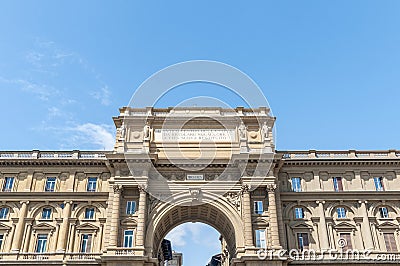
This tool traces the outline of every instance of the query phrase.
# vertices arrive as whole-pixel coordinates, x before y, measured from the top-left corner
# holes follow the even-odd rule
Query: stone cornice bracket
[[[274,192],[276,190],[277,186],[276,184],[267,184],[266,187],[267,192]]]
[[[139,192],[147,192],[148,185],[146,184],[139,184],[138,187]]]
[[[123,190],[123,187],[120,185],[114,185],[113,187],[114,193],[121,194]]]
[[[242,184],[241,190],[241,194],[248,193],[250,190],[250,186],[246,184],[244,184],[243,186]]]

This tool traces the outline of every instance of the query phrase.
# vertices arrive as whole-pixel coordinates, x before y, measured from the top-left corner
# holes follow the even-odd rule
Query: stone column
[[[248,185],[243,185],[241,190],[243,197],[243,206],[242,210],[243,212],[244,230],[245,242],[245,246],[248,247],[254,246],[253,241],[253,233],[251,217],[251,203],[249,187]]]
[[[284,226],[282,209],[282,205],[280,197],[280,188],[279,183],[278,183],[276,191],[276,198],[277,214],[279,233],[280,243],[283,247],[287,249],[285,237],[285,230]]]
[[[373,250],[374,248],[371,229],[368,216],[366,205],[367,202],[365,201],[359,201],[360,205],[360,209],[363,219],[362,224],[363,236],[365,241],[364,243],[365,249],[368,249]]]
[[[136,246],[140,246],[140,247],[144,246],[145,223],[146,219],[146,213],[147,205],[146,207],[147,199],[146,186],[139,186],[140,198],[139,196],[138,216],[137,234],[136,237]]]
[[[324,205],[325,201],[316,201],[316,202],[318,205],[318,212],[320,219],[320,227],[319,225],[320,233],[320,242],[321,250],[327,250],[330,248],[328,234],[327,226],[325,216]]]
[[[71,232],[69,240],[68,252],[71,253],[75,252],[74,251],[75,241],[76,223],[77,221],[74,219],[72,219],[70,224],[71,230],[70,230]]]
[[[29,251],[29,247],[31,234],[32,222],[28,222],[27,227],[25,241],[23,249],[23,252],[27,252]]]
[[[269,210],[269,224],[271,229],[271,233],[272,247],[276,249],[277,249],[281,248],[279,236],[279,230],[277,214],[276,200],[275,197],[276,184],[268,184],[267,187],[268,197],[269,203],[269,207],[268,212]]]
[[[69,230],[69,218],[71,214],[71,207],[72,203],[71,201],[67,201],[65,202],[64,203],[63,216],[62,225],[61,223],[59,238],[57,242],[57,246],[56,250],[59,251],[64,251],[66,250],[66,246]]]
[[[15,236],[12,243],[12,251],[19,251],[21,247],[25,224],[25,218],[27,214],[27,206],[29,203],[29,201],[25,201],[21,202],[22,205],[20,211],[18,222],[15,229]]]
[[[112,247],[117,247],[118,238],[119,230],[119,226],[120,206],[120,201],[122,190],[122,186],[120,185],[115,185],[113,186],[114,194],[113,198],[112,211],[110,237],[109,246]]]

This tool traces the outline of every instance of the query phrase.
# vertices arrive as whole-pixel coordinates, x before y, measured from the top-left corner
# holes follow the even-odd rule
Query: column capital
[[[20,201],[20,204],[25,205],[23,204],[28,205],[29,203],[29,201]]]
[[[72,205],[73,203],[73,201],[66,201],[62,202],[65,204],[69,204]]]
[[[145,184],[139,184],[138,186],[139,192],[143,193],[141,192],[147,192],[147,190],[148,186]]]
[[[123,189],[124,188],[120,185],[113,185],[113,189],[114,193],[118,194],[122,193]]]
[[[318,200],[317,199],[316,204],[320,204],[324,205],[326,203],[323,199],[322,201]]]
[[[250,186],[246,184],[243,184],[241,187],[241,193],[243,194],[244,193],[248,193],[250,190]]]
[[[276,184],[267,184],[266,188],[267,192],[274,192],[276,190],[277,186]]]

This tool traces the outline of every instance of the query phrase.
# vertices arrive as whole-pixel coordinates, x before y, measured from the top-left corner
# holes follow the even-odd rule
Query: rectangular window
[[[0,250],[2,250],[3,245],[4,235],[2,234],[0,234]]]
[[[131,215],[135,213],[136,211],[136,201],[127,201],[126,212],[127,215]]]
[[[309,242],[308,233],[297,233],[297,238],[298,246],[299,250],[309,249]]]
[[[376,190],[377,191],[384,191],[383,180],[383,178],[381,177],[374,177],[374,182]]]
[[[83,234],[81,237],[81,243],[80,252],[85,253],[89,253],[91,252],[92,240],[92,235],[90,234]]]
[[[298,219],[303,219],[304,217],[304,212],[303,208],[299,207],[296,207],[295,210],[295,218]]]
[[[6,177],[5,180],[3,188],[3,192],[11,192],[12,190],[13,185],[14,181],[14,177]]]
[[[384,233],[384,237],[386,248],[388,252],[396,252],[398,251],[394,234],[392,233]]]
[[[340,233],[340,238],[344,240],[345,241],[343,241],[345,245],[342,247],[344,251],[352,249],[352,247],[351,234],[349,233]]]
[[[254,201],[254,213],[257,214],[263,214],[263,201]]]
[[[42,212],[42,216],[41,219],[51,219],[51,217],[52,209],[50,208],[43,208]]]
[[[48,177],[46,181],[45,191],[48,192],[54,192],[55,190],[56,178],[54,177]]]
[[[85,211],[85,219],[94,219],[94,208],[86,208]]]
[[[96,190],[97,182],[97,178],[95,177],[89,177],[88,180],[87,187],[87,191],[90,192],[95,192]]]
[[[334,190],[338,192],[339,191],[343,191],[343,189],[342,178],[340,177],[333,177],[333,180]]]
[[[37,237],[36,249],[36,253],[42,253],[46,252],[47,240],[47,235],[45,234],[39,234]]]
[[[301,181],[300,177],[293,177],[292,179],[291,177],[292,185],[292,191],[297,192],[301,192]]]
[[[345,208],[341,207],[338,207],[337,210],[337,217],[340,218],[346,218],[346,212]]]
[[[134,231],[132,230],[125,230],[124,235],[124,247],[127,248],[131,248],[133,247],[133,243]]]
[[[385,207],[380,207],[379,209],[381,219],[382,218],[389,218],[388,209]]]
[[[5,207],[4,207],[0,209],[0,219],[7,219],[8,214],[9,210],[9,208]]]
[[[255,233],[256,239],[256,247],[260,248],[264,248],[265,250],[266,246],[266,239],[265,230],[259,229],[255,231],[256,235]]]

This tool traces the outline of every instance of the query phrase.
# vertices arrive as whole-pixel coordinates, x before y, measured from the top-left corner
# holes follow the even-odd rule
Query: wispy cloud
[[[97,100],[100,101],[101,104],[107,106],[111,104],[111,98],[110,100],[111,93],[107,86],[105,86],[100,89],[96,91],[93,91],[91,94],[92,97]]]
[[[84,123],[86,124],[78,125],[70,130],[74,132],[72,136],[75,142],[78,142],[82,144],[93,144],[98,146],[102,150],[112,150],[114,146],[115,142],[115,138],[112,132],[111,126],[105,125],[101,125],[89,123]]]
[[[48,101],[50,97],[59,94],[59,91],[52,87],[47,85],[43,84],[36,83],[25,79],[8,79],[4,77],[0,77],[0,82],[8,84],[11,86],[16,86],[23,91],[33,94],[43,101]]]
[[[209,226],[205,224],[201,223],[185,223],[178,226],[168,233],[165,239],[171,240],[172,246],[177,247],[183,247],[189,244],[193,244],[206,245],[217,250],[220,248],[218,236],[212,234],[206,233],[213,229]],[[215,245],[209,245],[215,242]]]

